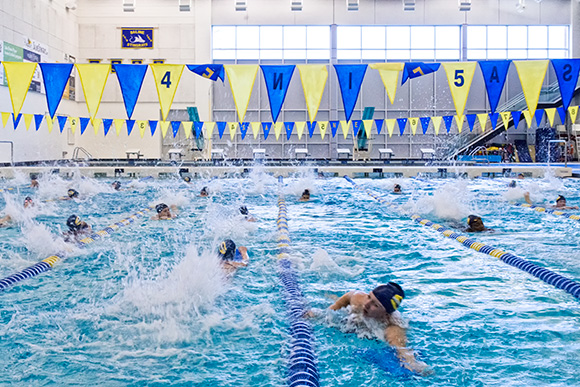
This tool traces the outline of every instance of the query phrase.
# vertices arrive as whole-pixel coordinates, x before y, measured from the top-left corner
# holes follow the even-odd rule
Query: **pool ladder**
[[[75,148],[73,151],[72,159],[78,161],[76,160],[81,160],[79,157],[79,152],[83,152],[86,156],[82,158],[85,160],[89,160],[93,158],[92,156],[85,148],[81,147],[75,147]]]

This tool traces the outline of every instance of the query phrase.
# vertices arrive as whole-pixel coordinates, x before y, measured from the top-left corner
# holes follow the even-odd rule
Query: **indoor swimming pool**
[[[558,195],[566,196],[569,205],[580,205],[580,181],[551,178],[518,180],[515,188],[507,187],[512,179],[355,179],[356,183],[394,204],[387,207],[341,178],[318,178],[314,172],[285,179],[280,186],[277,178],[254,169],[246,178],[194,179],[187,183],[177,175],[166,179],[121,179],[121,191],[112,189],[112,179],[74,178],[68,181],[56,175],[42,176],[39,189],[28,188],[28,176],[0,181],[0,217],[10,214],[14,222],[0,229],[0,280],[59,252],[64,256],[51,270],[14,284],[0,293],[0,385],[129,385],[280,386],[286,384],[289,326],[278,275],[277,224],[279,191],[284,196],[287,208],[291,260],[295,266],[303,296],[315,315],[311,318],[321,386],[575,386],[579,381],[580,317],[579,299],[525,272],[447,238],[411,219],[414,214],[462,232],[469,214],[478,214],[493,232],[469,233],[471,239],[502,249],[577,282],[580,278],[580,222],[512,205],[529,192],[534,203],[552,204]],[[350,290],[368,291],[391,280],[402,285],[406,295],[400,310],[407,323],[408,344],[430,368],[427,376],[402,376],[366,360],[360,351],[385,349],[389,346],[345,322],[345,312],[325,309],[339,296]],[[97,231],[146,209],[145,216],[82,248],[62,241],[68,215],[75,214]],[[249,250],[250,264],[227,277],[216,256],[220,242],[228,237]],[[179,208],[174,220],[155,221],[150,207],[162,202]],[[249,223],[238,211],[243,204],[258,221]],[[77,200],[60,200],[71,187],[79,192]],[[25,196],[33,198],[35,207],[21,208]],[[298,200],[305,188],[311,191],[311,201]],[[401,185],[403,194],[392,194],[395,183]],[[201,188],[208,187],[209,197],[199,197]]]

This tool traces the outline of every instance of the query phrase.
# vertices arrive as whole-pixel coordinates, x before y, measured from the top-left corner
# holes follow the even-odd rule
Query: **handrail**
[[[11,141],[0,141],[0,143],[6,143],[10,144],[10,152],[11,150],[10,163],[12,165],[14,165],[14,143]]]
[[[85,149],[82,147],[76,147],[73,151],[72,159],[75,160],[77,160],[79,151],[81,151],[89,158],[87,159],[91,159],[93,158],[91,154]]]

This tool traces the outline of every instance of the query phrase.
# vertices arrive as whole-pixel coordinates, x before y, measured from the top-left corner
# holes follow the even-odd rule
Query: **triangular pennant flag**
[[[77,71],[78,71],[90,119],[94,120],[98,111],[106,82],[111,68],[110,64],[76,64]]]
[[[20,113],[17,115],[16,116],[13,112],[12,116],[13,124],[13,128],[15,131],[22,117],[22,114]]]
[[[213,132],[215,128],[216,124],[215,122],[205,122],[206,131],[208,139],[211,139]]]
[[[371,119],[369,120],[363,120],[363,125],[367,138],[370,138],[371,136],[371,132],[373,124],[373,120]]]
[[[62,133],[66,124],[68,117],[66,116],[57,116],[58,121],[59,125],[60,133]]]
[[[420,120],[416,117],[412,117],[408,119],[409,125],[410,126],[412,135],[416,135],[416,131],[419,121]]]
[[[407,62],[404,66],[402,80],[402,85],[408,80],[406,79],[411,79],[419,77],[437,71],[441,65],[438,63],[434,63],[412,62]]]
[[[359,133],[359,131],[362,125],[362,120],[353,120],[352,123],[353,129],[353,133],[354,137],[357,137]]]
[[[194,121],[195,134],[196,138],[200,138],[202,134],[202,131],[204,123],[205,122],[197,121],[195,123]]]
[[[544,113],[544,109],[537,109],[535,113],[535,118],[537,127],[539,128],[541,125],[541,124],[543,117]]]
[[[330,125],[331,129],[332,137],[335,137],[340,123],[339,121],[330,121]]]
[[[407,122],[407,118],[398,118],[397,121],[399,128],[400,132],[400,136],[402,136],[404,132]]]
[[[384,123],[384,119],[375,119],[374,121],[377,129],[377,133],[380,134]]]
[[[299,141],[300,140],[304,132],[305,127],[306,125],[306,121],[300,121],[296,122],[296,129],[298,137]]]
[[[504,130],[508,131],[509,122],[511,115],[512,114],[508,111],[509,112],[500,112],[499,114],[502,120],[504,128]]]
[[[54,116],[62,98],[64,91],[68,83],[73,66],[73,64],[61,63],[40,63],[39,65],[41,70],[45,91],[47,104],[50,117],[54,117]]]
[[[184,65],[162,64],[149,64],[150,67],[153,73],[157,90],[159,102],[161,108],[162,120],[165,121],[171,107],[184,67]],[[167,124],[162,124],[162,131],[163,129],[163,125],[169,125],[169,121]]]
[[[274,129],[276,140],[278,140],[281,133],[282,129],[284,125],[284,123],[282,122],[278,122],[274,123]]]
[[[349,122],[357,100],[367,67],[367,64],[343,65],[335,64],[334,66],[336,71],[341,92],[345,114],[345,119]]]
[[[1,113],[2,119],[3,127],[7,127],[6,126],[11,116],[11,114],[7,112],[3,112]]]
[[[237,130],[238,123],[236,122],[228,122],[227,126],[228,125],[230,137],[231,140],[234,140]]]
[[[557,77],[563,105],[564,109],[568,108],[577,85],[580,68],[580,59],[552,59],[551,62]]]
[[[491,113],[489,114],[491,126],[491,130],[495,130],[497,126],[497,122],[499,117],[499,113]]]
[[[173,137],[174,139],[177,135],[179,131],[181,125],[181,121],[170,121],[171,126],[172,130]]]
[[[23,114],[26,130],[28,131],[33,118],[34,117],[33,114]]]
[[[149,120],[149,124],[151,136],[153,136],[154,135],[158,125],[158,120]]]
[[[125,120],[123,119],[114,119],[114,124],[116,132],[116,135],[119,136],[122,130]]]
[[[549,60],[528,60],[526,61],[514,61],[517,70],[524,95],[531,117],[535,114],[542,86],[549,63]]]
[[[574,124],[575,124],[577,115],[578,113],[578,106],[571,106],[568,108],[569,114],[570,112],[571,123]]]
[[[4,67],[5,76],[8,86],[11,99],[14,116],[18,116],[22,107],[36,69],[37,63],[31,62],[8,62],[4,61],[2,63]]]
[[[326,65],[310,65],[297,65],[300,73],[305,100],[309,115],[309,119],[311,122],[315,120],[325,87],[328,76],[328,71]]]
[[[318,124],[321,136],[322,141],[323,140],[326,134],[326,132],[328,128],[328,121],[319,121]]]
[[[478,119],[480,123],[481,131],[484,132],[485,130],[488,118],[488,115],[485,113],[481,113],[483,114],[477,114]]]
[[[79,122],[79,118],[77,117],[69,117],[69,121],[72,133],[75,134],[77,126],[78,126]]]
[[[260,122],[251,122],[251,126],[254,140],[255,139],[257,139],[257,137],[258,137],[261,124]]]
[[[140,133],[140,137],[143,138],[147,127],[148,122],[145,120],[138,120],[140,121],[136,121],[136,123]]]
[[[216,82],[219,78],[223,83],[224,79],[224,69],[223,65],[219,64],[205,64],[203,65],[187,65],[187,68],[191,71],[205,78]]]
[[[514,129],[517,129],[521,118],[521,112],[519,111],[512,111],[511,114],[513,119],[513,123]]]
[[[527,110],[525,111],[522,112],[522,113],[524,117],[528,128],[531,128],[532,126],[532,117],[529,111]]]
[[[103,123],[102,119],[98,118],[94,118],[96,119],[90,120],[94,130],[95,135],[97,135],[100,128],[102,121]],[[48,119],[47,120],[48,122]]]
[[[216,122],[218,130],[218,134],[220,139],[222,138],[224,132],[227,125],[227,122],[223,122],[220,121]]]
[[[392,135],[394,131],[396,120],[394,119],[386,119],[385,121],[385,125],[386,124],[389,137],[392,137]]]
[[[566,121],[566,109],[563,108],[563,107],[560,107],[556,108],[556,112],[557,111],[560,118],[561,124],[564,125],[565,125]]]
[[[227,74],[234,101],[240,122],[243,121],[248,107],[255,80],[258,70],[258,65],[224,65]]]
[[[433,124],[435,135],[438,135],[439,133],[442,117],[440,116],[433,116],[435,117],[431,117],[431,122],[432,120]]]
[[[447,133],[449,133],[452,125],[453,120],[453,116],[443,116],[442,118],[446,128]]]
[[[446,72],[449,85],[456,110],[457,115],[462,117],[464,112],[465,107],[476,66],[476,62],[447,62],[442,64]]]
[[[131,119],[139,95],[148,66],[147,65],[131,64],[112,64],[113,68],[117,76],[123,99],[128,119]]]
[[[475,121],[477,117],[475,114],[468,114],[465,116],[468,123],[469,129],[472,133],[475,122]]]
[[[191,137],[192,132],[193,122],[191,121],[183,121],[182,124],[184,129],[184,133],[187,140],[188,139]]]
[[[309,134],[309,138],[313,138],[312,137],[317,124],[317,121],[311,121],[313,122],[308,121],[307,124],[308,132]]]
[[[249,127],[249,122],[240,122],[239,125],[240,127],[241,137],[242,141],[245,137]]]
[[[464,121],[464,116],[462,115],[456,115],[455,118],[456,118],[456,122],[459,134],[460,132],[461,134]]]
[[[267,92],[273,121],[276,122],[285,99],[290,81],[295,68],[295,65],[261,65]]]
[[[425,134],[426,134],[427,131],[429,126],[430,121],[430,117],[421,117],[420,120],[421,125],[422,129],[422,133]]]
[[[128,137],[130,135],[133,129],[135,124],[135,120],[129,119],[126,120],[127,133]]]
[[[272,123],[270,122],[262,122],[262,126],[264,135],[264,139],[266,140],[270,132],[272,125]]]
[[[556,111],[556,109],[554,108],[548,108],[544,110],[548,119],[550,126],[553,127],[554,125],[554,119]]]
[[[345,139],[347,138],[349,131],[350,122],[345,120],[340,120],[341,128],[344,138]]]
[[[284,122],[284,126],[286,131],[287,140],[290,140],[291,135],[294,128],[294,122]]]
[[[104,136],[106,136],[108,133],[113,123],[113,119],[103,119]]]
[[[378,63],[370,65],[371,69],[375,69],[378,70],[385,88],[391,104],[393,104],[396,93],[398,83],[398,79],[400,71],[402,71],[404,67],[403,63]]]
[[[80,134],[82,135],[85,131],[90,121],[91,120],[87,117],[80,117]]]
[[[35,125],[36,131],[38,131],[41,125],[44,118],[44,115],[40,114],[34,114]]]
[[[498,61],[484,61],[478,62],[483,76],[486,88],[491,112],[495,113],[504,86],[511,61],[509,60],[502,60]]]
[[[162,138],[165,138],[169,128],[171,122],[169,121],[159,121],[160,131],[161,129]]]

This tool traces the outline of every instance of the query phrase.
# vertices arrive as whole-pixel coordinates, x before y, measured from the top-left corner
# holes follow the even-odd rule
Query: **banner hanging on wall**
[[[153,32],[154,28],[140,28],[121,28],[122,36],[121,40],[123,49],[144,49],[142,48],[150,49],[154,48],[153,41]]]

